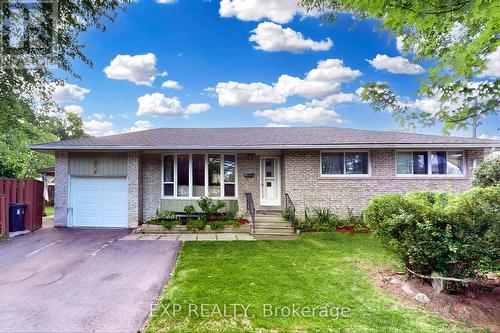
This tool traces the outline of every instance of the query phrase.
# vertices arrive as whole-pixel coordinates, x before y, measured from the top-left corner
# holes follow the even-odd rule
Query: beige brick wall
[[[484,154],[482,150],[472,150],[466,151],[466,162],[467,168],[465,177],[435,176],[417,176],[403,177],[395,175],[395,150],[374,150],[370,152],[372,172],[371,176],[359,177],[342,176],[338,177],[320,177],[320,151],[286,151],[283,156],[285,177],[284,187],[295,204],[299,215],[303,215],[304,207],[311,207],[315,206],[330,207],[344,217],[348,207],[354,209],[355,214],[360,214],[373,195],[384,193],[405,193],[412,190],[449,190],[455,192],[463,191],[469,187],[472,170],[473,159],[477,159],[478,164],[482,162]]]
[[[55,211],[54,222],[55,226],[59,226],[63,227],[67,226],[68,222],[68,178],[68,174],[69,156],[67,152],[57,152],[55,155],[56,160],[55,171],[55,182],[54,205]]]
[[[151,219],[160,205],[161,187],[161,154],[143,154],[143,217],[144,221]]]
[[[142,160],[141,162],[142,154],[140,151],[128,152],[127,163],[127,204],[128,228],[136,228],[141,220],[142,222],[142,198],[143,194],[142,189]]]

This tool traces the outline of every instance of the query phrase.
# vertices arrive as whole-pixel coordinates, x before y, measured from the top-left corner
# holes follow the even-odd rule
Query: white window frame
[[[372,175],[371,158],[371,154],[369,150],[343,150],[339,151],[335,150],[324,150],[320,152],[320,166],[319,170],[321,178],[325,178],[346,177],[371,177]],[[345,165],[346,161],[345,154],[348,153],[368,153],[368,174],[347,174]],[[344,173],[340,174],[322,174],[322,153],[343,153],[343,169]]]
[[[192,200],[194,199],[198,200],[202,198],[198,196],[193,196],[193,182],[192,178],[193,172],[193,155],[204,155],[205,161],[205,181],[204,188],[205,186],[204,196],[208,196],[208,155],[219,155],[221,159],[220,168],[221,181],[220,184],[220,190],[221,196],[217,197],[210,197],[211,199],[220,200],[238,200],[238,158],[236,153],[228,152],[223,153],[217,152],[187,152],[183,153],[179,152],[171,153],[166,152],[161,155],[161,179],[160,198],[165,199]],[[189,196],[177,196],[177,155],[189,155]],[[227,184],[235,184],[235,196],[226,197],[224,191],[225,180],[224,179],[224,155],[235,155],[235,182],[227,182]],[[164,182],[164,156],[174,156],[174,180],[173,178],[174,190],[174,196],[165,196],[163,186],[165,184],[169,184],[172,182]]]
[[[458,149],[416,149],[412,150],[395,150],[394,155],[394,172],[397,177],[458,177],[465,177],[467,174],[467,160],[466,155],[464,150]],[[432,171],[431,153],[441,151],[442,151],[446,152],[446,159],[448,162],[448,154],[451,152],[461,152],[463,156],[463,170],[462,174],[448,174],[448,166],[446,174],[433,174]],[[415,152],[425,152],[427,155],[427,174],[397,174],[397,153],[413,153]],[[413,157],[412,159],[412,173],[413,171]]]

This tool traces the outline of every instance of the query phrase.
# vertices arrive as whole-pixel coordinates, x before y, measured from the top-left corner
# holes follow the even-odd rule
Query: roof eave
[[[122,150],[126,151],[141,150],[248,150],[271,149],[361,149],[369,149],[392,148],[398,149],[413,148],[496,148],[500,147],[500,143],[494,142],[490,143],[438,143],[426,144],[418,143],[412,144],[404,143],[374,144],[370,143],[360,144],[339,144],[317,145],[257,145],[235,146],[228,145],[226,146],[96,146],[69,146],[35,145],[29,146],[30,149],[42,152],[62,151],[81,150],[85,151],[96,150],[107,150],[111,151]]]

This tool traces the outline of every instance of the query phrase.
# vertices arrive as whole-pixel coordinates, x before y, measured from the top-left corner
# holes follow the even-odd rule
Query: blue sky
[[[74,62],[75,70],[82,75],[82,80],[69,79],[66,87],[57,90],[55,97],[66,109],[81,112],[87,131],[95,136],[156,127],[230,127],[253,126],[335,126],[382,130],[398,130],[398,125],[389,113],[376,113],[366,104],[360,102],[356,91],[363,83],[377,80],[388,82],[401,98],[416,107],[432,107],[432,101],[419,100],[414,94],[424,73],[425,64],[416,65],[406,62],[406,56],[398,50],[396,40],[390,33],[377,30],[374,21],[355,22],[347,15],[341,15],[334,24],[321,22],[317,17],[306,17],[288,0],[252,0],[256,7],[246,6],[243,0],[204,1],[200,0],[164,0],[162,4],[151,0],[139,0],[127,6],[127,11],[119,14],[114,23],[108,23],[107,32],[90,31],[83,34],[81,40],[86,46],[84,51],[94,62],[94,68]],[[500,124],[498,117],[490,117],[479,130],[479,134],[498,136]],[[418,130],[423,133],[438,133],[437,127]],[[165,81],[170,81],[170,88],[161,87]],[[469,132],[457,132],[453,134],[469,136]],[[277,8],[265,7],[277,4]]]

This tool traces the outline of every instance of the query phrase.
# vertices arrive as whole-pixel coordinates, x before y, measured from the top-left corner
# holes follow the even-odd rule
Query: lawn
[[[379,241],[366,234],[351,235],[336,233],[302,235],[297,241],[186,242],[182,248],[174,275],[147,326],[145,331],[226,332],[253,331],[287,332],[292,331],[306,332],[331,331],[364,332],[438,332],[463,331],[457,324],[445,321],[420,309],[408,307],[376,287],[369,281],[370,274],[384,268],[398,269],[398,264],[392,255],[385,251]],[[248,317],[244,317],[244,306]],[[294,304],[297,311],[293,313]]]
[[[52,206],[45,206],[44,211],[45,211],[45,215],[48,216],[54,215],[54,207]]]

